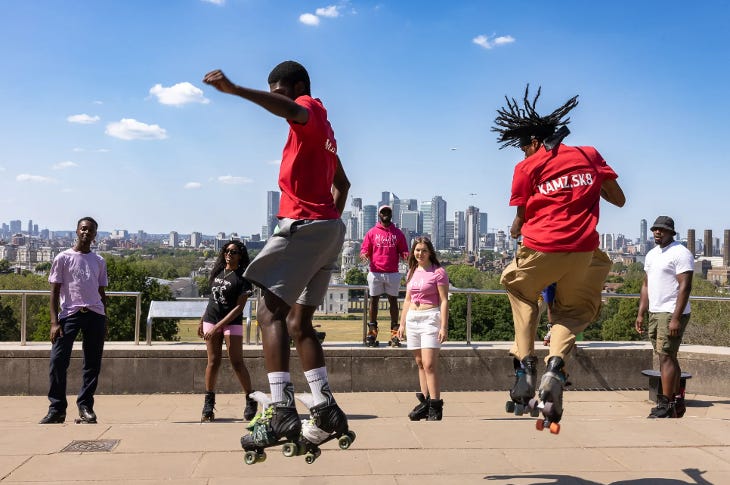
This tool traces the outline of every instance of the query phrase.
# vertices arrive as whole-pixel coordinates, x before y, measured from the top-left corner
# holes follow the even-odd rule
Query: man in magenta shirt
[[[396,334],[399,326],[398,309],[398,297],[400,289],[401,275],[398,270],[399,259],[407,261],[409,253],[408,245],[404,233],[392,223],[392,207],[383,204],[378,210],[379,222],[367,232],[363,240],[360,253],[360,257],[363,262],[370,261],[368,277],[368,282],[370,297],[370,320],[368,326],[367,346],[376,346],[378,330],[377,318],[380,295],[387,295],[391,320],[391,338],[389,345],[400,347],[400,341]]]
[[[107,329],[105,288],[108,284],[106,264],[103,258],[91,251],[91,245],[96,236],[98,225],[92,217],[85,217],[78,221],[76,231],[77,239],[74,247],[63,251],[54,258],[49,277],[51,286],[50,309],[50,338],[52,345],[50,360],[50,387],[48,395],[50,403],[48,413],[39,424],[61,423],[65,421],[67,404],[66,391],[67,373],[74,341],[80,330],[83,337],[83,383],[77,398],[80,421],[96,424],[97,418],[93,409],[95,392],[101,367],[102,355]]]
[[[561,144],[562,140],[569,132],[566,126],[570,119],[563,119],[577,104],[577,95],[546,117],[540,116],[534,109],[541,90],[530,103],[527,86],[521,108],[514,99],[508,100],[508,106],[499,110],[493,130],[499,133],[501,146],[518,146],[526,156],[514,169],[510,205],[516,207],[516,215],[511,228],[511,237],[523,239],[514,260],[503,272],[501,280],[507,291],[512,308],[515,330],[515,342],[511,350],[514,360],[516,379],[510,398],[519,406],[530,404],[535,392],[536,362],[534,351],[538,321],[538,296],[546,286],[557,283],[552,310],[553,323],[546,372],[541,380],[538,396],[545,406],[542,411],[548,422],[558,424],[562,415],[562,391],[567,375],[564,369],[565,360],[575,344],[575,337],[597,316],[601,302],[601,292],[612,261],[599,248],[599,236],[596,228],[599,218],[599,201],[601,197],[619,207],[624,205],[626,197],[616,181],[617,175],[606,163],[596,149],[590,146],[574,147]],[[557,433],[559,427],[550,429]]]
[[[324,298],[344,240],[345,227],[341,219],[350,185],[337,153],[337,144],[322,101],[311,96],[309,75],[302,65],[293,61],[285,61],[276,66],[268,76],[269,91],[262,91],[235,85],[219,69],[205,75],[204,82],[223,92],[235,95],[254,103],[289,122],[289,134],[283,152],[279,175],[281,196],[278,229],[244,273],[244,277],[261,288],[262,296],[257,307],[257,320],[262,333],[264,354],[273,404],[270,409],[240,441],[247,452],[255,452],[283,441],[298,441],[300,435],[314,445],[344,434],[350,435],[346,416],[336,403],[329,386],[323,350],[312,325],[313,314]],[[305,376],[312,392],[311,420],[301,423],[294,402],[294,391],[289,370],[290,338],[295,344]]]

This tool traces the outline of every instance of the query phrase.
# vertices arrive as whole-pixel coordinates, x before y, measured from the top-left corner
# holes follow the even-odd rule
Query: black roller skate
[[[675,418],[679,416],[676,409],[676,401],[669,401],[668,397],[658,393],[657,398],[657,406],[652,409],[648,417],[652,419],[659,418]]]
[[[407,415],[411,421],[417,421],[428,417],[429,406],[430,396],[425,396],[421,393],[416,393],[416,396],[419,401],[419,404],[415,406],[413,410]]]
[[[265,448],[283,444],[282,451],[285,456],[290,457],[298,454],[301,429],[301,423],[293,399],[282,402],[272,403],[264,393],[256,392],[250,395],[264,407],[248,425],[249,434],[242,436],[240,441],[242,447],[245,451],[244,460],[247,465],[263,462],[266,458]]]
[[[398,327],[397,323],[394,327],[391,323],[391,337],[389,342],[388,345],[392,347],[401,347],[402,345],[400,340],[398,337]]]
[[[442,420],[443,414],[443,399],[430,399],[429,402],[427,421],[438,421]]]
[[[368,324],[368,329],[365,341],[365,346],[370,347],[375,347],[379,346],[379,341],[377,340],[378,332],[378,328],[377,323],[372,322]]]
[[[537,356],[527,356],[521,362],[517,358],[513,358],[513,363],[515,371],[515,382],[513,387],[510,391],[510,396],[511,400],[506,402],[505,408],[507,413],[513,413],[517,416],[522,416],[527,410],[533,418],[539,416],[539,410],[536,408],[529,408],[529,401],[534,398],[535,393]]]
[[[356,438],[356,434],[349,430],[347,418],[345,414],[334,401],[325,401],[317,405],[310,407],[310,419],[302,420],[301,439],[297,453],[305,455],[305,462],[311,465],[321,454],[320,445],[337,438],[340,449],[344,450],[349,448]],[[311,404],[311,395],[303,395],[310,400],[300,399],[306,404]]]
[[[245,421],[251,421],[255,416],[257,412],[258,408],[258,402],[250,396],[253,393],[248,393],[246,396],[246,404],[243,415]]]
[[[542,377],[540,386],[538,390],[538,399],[534,399],[530,400],[529,406],[531,410],[536,409],[543,413],[543,418],[538,419],[536,423],[536,429],[541,431],[547,427],[553,435],[560,432],[560,422],[563,412],[563,389],[566,384],[567,377],[564,371],[564,362],[562,358],[555,356],[548,359],[547,371]]]
[[[215,412],[214,414],[215,406],[215,393],[211,391],[206,391],[205,397],[204,404],[201,417],[201,422],[210,422],[214,421],[215,417]]]

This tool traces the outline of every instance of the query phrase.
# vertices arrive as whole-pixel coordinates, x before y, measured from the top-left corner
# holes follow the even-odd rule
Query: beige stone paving
[[[440,422],[410,422],[405,416],[416,402],[413,393],[344,393],[336,395],[358,437],[350,450],[340,450],[334,441],[324,445],[321,457],[310,466],[301,457],[285,458],[278,447],[269,449],[267,462],[246,467],[238,441],[246,428],[240,417],[243,403],[241,394],[217,395],[217,422],[199,424],[202,395],[98,395],[95,407],[101,421],[96,425],[74,425],[71,413],[65,425],[37,425],[47,408],[46,397],[0,397],[0,482],[31,484],[227,485],[246,483],[265,485],[276,483],[370,485],[488,484],[673,485],[730,483],[730,399],[693,395],[686,416],[680,420],[646,420],[650,405],[647,391],[588,391],[567,393],[561,432],[558,436],[534,430],[535,419],[504,412],[505,392],[444,393],[445,419]],[[119,439],[119,444],[112,452],[59,453],[72,440]]]

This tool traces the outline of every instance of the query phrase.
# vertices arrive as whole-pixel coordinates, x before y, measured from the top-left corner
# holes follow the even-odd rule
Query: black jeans
[[[67,371],[70,361],[74,341],[79,331],[83,334],[83,383],[77,398],[77,405],[83,405],[93,408],[94,396],[98,383],[98,377],[100,372],[106,329],[106,317],[90,310],[85,312],[79,311],[58,321],[63,331],[63,336],[58,338],[52,346],[50,357],[50,387],[48,395],[50,403],[50,409],[59,412],[65,412],[67,407],[66,391],[67,381]]]

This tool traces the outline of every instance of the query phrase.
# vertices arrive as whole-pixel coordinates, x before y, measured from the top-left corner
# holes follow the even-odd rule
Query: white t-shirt
[[[674,312],[678,295],[679,285],[676,275],[694,271],[694,257],[688,249],[677,241],[674,241],[664,248],[656,246],[646,254],[644,268],[647,275],[649,311],[653,313],[665,312],[670,313]],[[690,314],[690,305],[689,300],[682,314]]]

